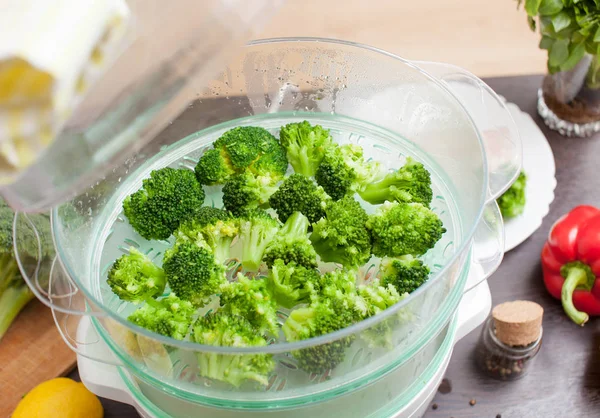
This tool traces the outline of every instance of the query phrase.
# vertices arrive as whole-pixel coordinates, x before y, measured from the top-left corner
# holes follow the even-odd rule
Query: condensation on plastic
[[[485,148],[488,168],[489,184],[489,191],[488,202],[497,199],[517,178],[521,169],[522,161],[522,146],[518,129],[512,117],[505,104],[493,90],[481,80],[466,70],[452,65],[429,62],[418,61],[414,63],[429,73],[442,80],[459,99],[475,123],[482,136]]]
[[[54,239],[60,259],[55,265],[57,272],[53,277],[65,283],[56,286],[46,300],[58,313],[73,314],[76,306],[86,306],[77,313],[93,316],[100,336],[127,368],[184,396],[248,405],[264,402],[285,407],[313,396],[351,390],[353,382],[367,380],[391,367],[399,367],[438,335],[448,322],[463,293],[469,259],[490,274],[500,261],[502,251],[501,218],[497,218],[497,208],[485,208],[488,201],[486,149],[480,144],[480,133],[463,105],[445,85],[411,63],[374,49],[337,41],[298,39],[294,40],[269,40],[250,44],[240,59],[232,62],[184,112],[141,151],[77,197],[52,212]],[[439,168],[452,184],[451,203],[440,196],[438,211],[450,208],[458,217],[448,219],[451,235],[428,260],[435,267],[432,279],[404,302],[397,312],[410,321],[394,326],[394,345],[392,350],[371,350],[357,343],[337,373],[315,376],[301,373],[287,346],[279,344],[265,347],[277,360],[277,370],[266,389],[258,390],[252,386],[233,391],[216,382],[199,377],[196,373],[196,355],[203,352],[237,353],[231,347],[206,347],[164,338],[132,326],[125,319],[131,307],[117,299],[104,284],[106,264],[129,245],[140,245],[155,256],[166,243],[148,243],[131,234],[125,219],[111,217],[119,208],[124,195],[133,191],[150,171],[149,158],[160,152],[166,166],[192,166],[198,154],[197,147],[208,144],[223,128],[196,133],[202,129],[221,123],[252,124],[257,116],[276,116],[283,112],[295,112],[297,118],[325,115],[354,118],[368,123],[361,128],[378,134],[381,127],[413,144],[432,165]],[[400,154],[380,149],[368,136],[362,146],[369,145],[369,153],[376,156],[387,155],[385,163],[397,167]],[[384,315],[352,333],[358,340],[387,321]],[[329,336],[316,342],[306,341],[305,345],[320,345],[341,337]],[[476,250],[479,243],[490,244],[487,250]],[[65,298],[59,298],[55,291],[63,289]],[[68,337],[73,336],[73,327],[69,325]]]
[[[228,59],[234,56],[248,39],[253,38],[285,0],[177,0],[166,5],[163,0],[128,0],[132,21],[124,40],[121,53],[114,63],[90,89],[54,142],[31,167],[24,171],[15,182],[0,189],[0,193],[12,208],[24,212],[38,212],[47,210],[70,199],[102,177],[116,165],[122,165],[126,158],[136,153],[151,140],[195,99],[197,91],[212,79]]]

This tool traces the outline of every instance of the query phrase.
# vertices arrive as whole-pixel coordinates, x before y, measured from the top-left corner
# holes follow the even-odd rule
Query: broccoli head
[[[161,296],[164,291],[166,284],[166,278],[163,269],[155,265],[147,256],[131,246],[128,254],[123,255],[114,262],[108,273],[107,283],[115,294],[121,299],[135,304]]]
[[[300,174],[293,174],[285,179],[277,191],[272,194],[269,199],[269,205],[276,211],[281,222],[285,222],[294,212],[299,212],[308,218],[310,223],[316,222],[325,215],[324,209],[327,203],[330,198],[325,192],[322,187],[316,185],[313,180]]]
[[[150,178],[144,179],[142,188],[125,199],[123,203],[124,213],[135,231],[145,238],[163,240],[168,238],[177,228],[184,217],[195,209],[203,204],[205,196],[204,191],[191,171],[186,169],[177,169],[166,167],[152,172]]]
[[[278,304],[286,308],[290,309],[301,303],[306,303],[310,302],[311,298],[319,289],[320,273],[315,268],[308,268],[298,265],[294,262],[286,264],[281,260],[276,260],[273,265],[269,273],[267,280],[268,287]]]
[[[405,297],[399,293],[393,285],[389,284],[388,285],[382,284],[377,280],[376,280],[368,284],[363,284],[357,287],[357,292],[360,302],[355,305],[364,308],[364,310],[360,311],[361,318],[364,319],[375,315],[387,309],[403,299]]]
[[[213,253],[208,248],[199,246],[195,243],[187,241],[181,241],[164,253],[163,267],[170,288],[177,296],[183,300],[192,302],[196,306],[203,306],[210,297],[218,292],[221,285],[226,281],[225,268],[215,260]]]
[[[311,303],[323,303],[323,301],[329,301],[338,307],[342,307],[344,311],[353,312],[356,321],[362,319],[362,312],[366,309],[361,305],[362,301],[358,296],[356,284],[357,275],[358,271],[354,269],[339,269],[330,271],[321,276],[318,285],[318,292],[312,294],[311,299]]]
[[[432,197],[431,178],[430,174],[424,166],[410,157],[408,157],[405,164],[398,170],[388,174],[380,181],[365,184],[363,188],[358,190],[359,195],[366,201],[372,204],[381,204],[387,201],[395,201],[409,203],[413,202],[420,203],[427,207],[431,204]]]
[[[280,140],[287,153],[287,157],[295,172],[308,177],[314,176],[326,150],[332,145],[332,139],[329,130],[326,129],[319,125],[312,126],[307,120],[302,122],[291,123],[282,127],[280,131]]]
[[[183,340],[186,336],[190,327],[195,310],[194,306],[190,302],[181,300],[173,294],[170,295],[158,301],[150,301],[129,315],[128,320],[136,325],[157,333],[166,336],[179,340]]]
[[[254,381],[264,385],[268,385],[268,375],[276,367],[271,354],[226,354],[198,351],[197,356],[199,373],[208,378],[226,382],[238,388],[246,380]],[[193,326],[192,333],[192,340],[203,345],[238,347],[267,346],[267,340],[259,334],[245,318],[233,315],[220,310],[197,319]]]
[[[267,287],[267,282],[263,279],[249,279],[239,272],[236,281],[224,283],[220,289],[220,302],[223,310],[235,316],[240,316],[246,318],[250,323],[259,333],[277,335],[279,330],[277,319],[277,305],[271,293]]]
[[[266,212],[260,209],[251,209],[243,212],[239,217],[240,229],[240,239],[242,244],[241,255],[241,262],[243,267],[249,271],[257,271],[260,267],[266,248],[278,231],[280,226],[278,221],[272,217]]]
[[[371,258],[371,240],[370,233],[365,226],[368,216],[364,209],[349,195],[337,201],[330,201],[325,208],[325,216],[313,225],[313,229],[310,239],[316,251],[324,262],[335,262],[347,267],[361,266]]]
[[[194,211],[190,216],[181,223],[175,234],[178,240],[187,238],[193,242],[198,242],[203,240],[212,250],[217,261],[223,263],[229,258],[231,245],[233,240],[239,231],[238,222],[226,211],[213,207],[203,206]]]
[[[285,149],[281,145],[278,140],[273,141],[269,141],[267,145],[263,149],[263,154],[250,166],[248,171],[258,177],[267,177],[275,181],[282,180],[288,169],[288,162]]]
[[[234,174],[250,172],[258,176],[267,176],[279,179],[285,174],[288,165],[285,151],[277,139],[264,128],[251,126],[233,128],[226,132],[214,142],[213,149],[204,153],[195,168],[197,178],[200,183],[211,185],[224,183]]]
[[[210,149],[204,153],[195,167],[195,174],[197,179],[201,184],[208,185],[222,184],[232,175],[236,172],[226,152],[218,149]]]
[[[363,155],[363,149],[358,145],[350,144],[339,146],[332,146],[325,153],[324,157],[319,166],[315,176],[317,182],[333,200],[337,200],[355,192],[376,181],[381,177],[381,164],[375,161],[365,161]]]
[[[381,264],[381,281],[384,286],[393,285],[400,294],[411,293],[427,281],[430,271],[429,267],[420,260],[410,255],[406,255],[395,259],[393,258],[384,259]]]
[[[390,283],[386,286],[380,284],[378,280],[366,285],[362,285],[358,287],[359,298],[364,309],[361,313],[363,319],[376,315],[391,307],[405,298],[406,294],[400,295]],[[403,316],[403,311],[398,314],[390,316],[373,325],[368,328],[361,331],[360,336],[367,344],[371,348],[384,348],[389,349],[393,348],[393,337],[394,331],[398,326]]]
[[[527,178],[526,173],[522,171],[516,180],[506,192],[499,197],[497,201],[502,215],[506,219],[513,218],[522,214],[526,203],[526,186]]]
[[[308,237],[309,220],[299,212],[295,212],[288,218],[286,222],[273,238],[265,250],[263,259],[269,268],[273,266],[276,260],[281,260],[287,264],[293,262],[299,265],[309,268],[317,268],[317,255]]]
[[[327,334],[344,328],[352,324],[354,320],[354,313],[342,304],[332,300],[325,300],[318,302],[314,302],[308,307],[293,310],[289,315],[282,328],[287,341],[291,342],[303,340]],[[344,360],[347,348],[351,345],[355,338],[351,335],[334,341],[297,350],[291,353],[298,363],[299,368],[309,373],[321,374],[333,369]]]
[[[433,247],[446,231],[441,221],[436,214],[422,204],[416,203],[386,202],[379,207],[374,215],[369,216],[366,225],[371,232],[372,240],[372,253],[380,257],[398,257],[404,255],[411,255],[418,256],[423,254]]]
[[[358,315],[358,320],[362,320],[371,317],[380,313],[391,307],[405,298],[407,294],[400,294],[392,284],[382,284],[379,280],[375,280],[368,284],[363,284],[357,287],[357,301],[355,305],[355,311]],[[379,347],[388,349],[393,347],[392,339],[394,330],[403,316],[403,311],[400,314],[391,316],[371,326],[360,333],[361,338],[372,348]]]
[[[223,195],[223,203],[225,208],[236,216],[240,216],[245,210],[253,209],[267,205],[270,197],[277,189],[276,184],[278,179],[268,176],[257,176],[248,172],[246,173],[238,174],[231,177],[225,184],[222,189]]]

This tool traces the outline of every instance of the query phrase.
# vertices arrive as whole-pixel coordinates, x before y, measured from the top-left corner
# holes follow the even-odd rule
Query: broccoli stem
[[[14,285],[8,287],[0,294],[0,341],[12,323],[24,307],[34,298],[34,294],[25,283],[22,279],[20,283],[14,283]]]
[[[18,266],[16,260],[9,254],[4,254],[0,259],[0,295],[14,282],[16,274],[18,273]]]
[[[287,318],[283,327],[283,331],[287,341],[294,341],[298,340],[298,335],[303,333],[306,328],[306,322],[313,320],[315,317],[315,313],[312,308],[306,307],[308,308],[302,308],[296,309],[289,314],[291,315]]]
[[[314,176],[316,170],[310,159],[307,154],[308,150],[303,148],[299,153],[298,157],[300,168],[299,173],[308,176]]]
[[[262,258],[269,241],[264,239],[262,232],[257,230],[256,228],[252,228],[249,235],[244,239],[242,250],[242,265],[246,270],[253,271],[257,271],[259,268],[262,261]]]
[[[230,257],[230,250],[233,239],[233,237],[223,237],[217,241],[214,250],[214,255],[216,260],[221,263],[225,263]]]
[[[385,178],[378,182],[369,184],[359,193],[362,199],[372,204],[381,204],[390,198],[390,187],[394,187],[398,189],[409,186],[408,182],[399,181],[392,176],[387,175]]]
[[[291,237],[297,237],[306,236],[310,223],[307,217],[300,212],[294,212],[286,221],[284,225],[279,234],[283,236],[287,235]]]

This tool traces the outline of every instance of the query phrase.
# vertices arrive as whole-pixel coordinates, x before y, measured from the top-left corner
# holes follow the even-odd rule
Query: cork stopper
[[[496,337],[505,344],[511,346],[525,346],[534,342],[539,338],[541,330],[543,313],[543,308],[535,302],[518,300],[518,301],[507,302],[497,305],[492,312],[496,333]]]

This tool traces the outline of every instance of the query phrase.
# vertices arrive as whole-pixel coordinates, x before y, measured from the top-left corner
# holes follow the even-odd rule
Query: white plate
[[[514,218],[505,220],[505,252],[509,251],[523,242],[541,226],[543,218],[548,214],[550,205],[554,198],[554,190],[557,184],[555,176],[555,163],[552,150],[544,135],[530,115],[524,112],[515,104],[506,101],[506,106],[512,115],[518,127],[523,147],[523,169],[527,175],[526,192],[526,204],[522,214]]]

